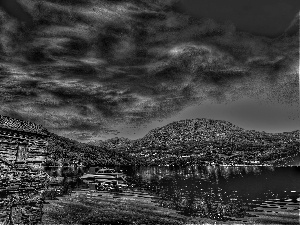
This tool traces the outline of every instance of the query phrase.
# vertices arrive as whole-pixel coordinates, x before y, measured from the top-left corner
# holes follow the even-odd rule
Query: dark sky
[[[211,18],[221,22],[227,21],[231,21],[238,29],[256,34],[259,34],[269,36],[275,36],[282,33],[288,26],[300,8],[300,0],[184,0],[180,1],[186,10],[193,15],[199,17]]]
[[[66,137],[85,142],[116,137],[140,138],[152,129],[183,119],[202,118],[226,120],[243,128],[271,132],[293,131],[299,128],[299,36],[295,32],[272,39],[264,37],[282,34],[292,21],[299,9],[299,2],[286,0],[239,1],[231,0],[182,0],[185,6],[171,8],[173,0],[108,1],[80,0],[45,0],[41,1],[29,0],[0,0],[4,10],[0,10],[0,114],[26,120],[40,124],[50,131]],[[239,30],[247,31],[242,34]]]
[[[24,9],[25,7],[21,5],[19,1],[15,0],[0,0],[0,7],[8,14],[18,19],[19,21],[27,23],[28,25],[32,23],[32,16]]]
[[[211,18],[223,23],[227,21],[233,23],[239,30],[246,31],[251,33],[273,37],[279,35],[284,31],[295,16],[295,14],[299,12],[300,6],[300,0],[185,0],[181,0],[180,5],[184,10],[194,16],[201,18]],[[30,14],[24,10],[17,0],[0,0],[0,6],[9,14],[17,18],[21,21],[24,21],[29,24],[32,22],[32,18]]]

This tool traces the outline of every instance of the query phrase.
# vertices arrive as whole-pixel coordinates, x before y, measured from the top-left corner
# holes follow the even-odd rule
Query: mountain
[[[165,126],[151,130],[147,135],[140,139],[131,141],[123,138],[116,138],[101,142],[101,146],[122,152],[128,152],[130,156],[137,158],[139,162],[158,164],[179,163],[196,160],[198,162],[210,162],[230,163],[235,164],[245,162],[263,162],[267,163],[278,160],[281,158],[293,155],[299,153],[299,131],[280,133],[273,134],[269,133],[243,129],[227,121],[206,119],[190,119],[171,123]]]
[[[87,144],[95,146],[104,147],[109,149],[113,149],[116,148],[120,150],[128,150],[133,147],[133,141],[127,138],[122,138],[124,137],[118,138],[120,137],[114,137],[116,138],[112,138],[105,141],[100,141],[102,140],[87,143]]]
[[[190,119],[188,120],[183,120],[171,123],[165,126],[158,128],[152,130],[142,138],[135,140],[130,140],[126,138],[114,138],[106,141],[94,142],[93,145],[98,145],[116,148],[121,148],[126,149],[130,147],[135,148],[135,150],[143,148],[169,148],[198,143],[198,144],[206,142],[221,142],[240,143],[246,144],[267,142],[267,140],[272,141],[278,141],[286,136],[290,136],[297,137],[298,131],[288,132],[281,134],[280,133],[274,134],[264,132],[260,132],[252,130],[246,130],[226,121],[207,119]]]
[[[105,145],[96,146],[94,145],[82,143],[63,137],[59,136],[55,134],[50,134],[48,141],[49,142],[48,151],[49,156],[48,157],[47,165],[70,164],[77,164],[81,163],[85,166],[96,165],[110,166],[115,165],[131,165],[137,163],[130,157],[126,151],[119,151],[115,148],[109,148]],[[121,149],[120,147],[117,149]]]
[[[232,140],[237,141],[237,135],[242,134],[244,130],[230,123],[225,121],[205,119],[193,119],[189,120],[183,120],[176,122],[171,123],[163,127],[152,130],[144,137],[138,141],[138,145],[145,147],[165,147],[186,145],[190,144],[194,142],[213,141],[227,141]]]

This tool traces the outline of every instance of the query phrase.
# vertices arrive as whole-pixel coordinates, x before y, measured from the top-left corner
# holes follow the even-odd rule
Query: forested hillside
[[[225,121],[205,119],[194,119],[192,120],[184,120],[172,123],[160,128],[153,129],[146,135],[143,138],[131,141],[123,138],[116,138],[105,141],[96,142],[91,144],[96,145],[121,152],[129,152],[130,156],[138,158],[140,162],[146,161],[147,164],[207,163],[234,164],[269,163],[299,153],[299,131],[280,133],[269,133],[243,129]]]
[[[57,164],[58,162],[63,163],[81,163],[85,166],[96,165],[130,165],[136,163],[128,153],[123,151],[118,151],[118,149],[110,148],[105,147],[107,146],[95,146],[82,143],[66,138],[53,134],[52,133],[48,140],[49,144],[48,149],[48,163],[52,163]]]

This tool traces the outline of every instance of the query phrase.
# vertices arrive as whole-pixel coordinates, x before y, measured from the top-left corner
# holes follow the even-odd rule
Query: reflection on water
[[[247,215],[247,212],[255,209],[255,207],[260,206],[267,201],[270,201],[265,207],[269,206],[283,208],[288,204],[294,203],[296,208],[299,209],[300,177],[300,169],[296,167],[277,168],[271,167],[215,167],[213,166],[201,167],[193,166],[195,167],[175,168],[174,169],[153,167],[149,168],[140,168],[136,175],[136,180],[140,179],[140,183],[144,186],[148,186],[149,190],[155,191],[161,200],[161,205],[173,208],[186,215],[195,216],[208,217],[212,219],[227,220],[232,217],[238,218]]]
[[[252,166],[238,167],[208,166],[191,166],[187,167],[155,167],[123,168],[127,174],[130,187],[122,193],[115,193],[115,195],[134,195],[138,197],[149,197],[160,206],[177,210],[178,213],[188,216],[197,216],[226,221],[247,216],[251,216],[249,212],[276,208],[282,210],[288,209],[299,210],[300,194],[300,167],[256,167]],[[79,179],[75,179],[67,178],[58,186],[62,188],[61,195],[76,191],[95,189],[95,185],[89,185],[84,183]]]

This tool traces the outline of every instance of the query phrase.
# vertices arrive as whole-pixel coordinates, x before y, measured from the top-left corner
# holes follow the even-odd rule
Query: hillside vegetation
[[[22,130],[28,132],[39,134],[47,134],[45,137],[48,143],[47,150],[47,165],[54,165],[73,164],[86,166],[95,165],[111,166],[116,165],[148,165],[187,164],[191,163],[206,164],[214,163],[219,164],[267,164],[298,154],[300,146],[299,141],[299,131],[279,133],[274,134],[243,129],[228,122],[219,120],[203,119],[193,119],[174,122],[162,127],[153,129],[146,135],[142,138],[136,140],[132,140],[125,138],[117,138],[86,144],[50,133],[42,127],[31,123],[2,116],[0,123],[2,129]]]
[[[166,164],[199,163],[238,164],[251,164],[270,163],[283,158],[299,153],[299,131],[272,134],[270,133],[245,130],[228,122],[219,120],[201,119],[194,119],[190,120],[184,120],[171,123],[163,127],[154,129],[142,138],[137,140],[132,141],[122,138],[116,138],[105,141],[97,142],[92,144],[109,149],[113,149],[119,152],[128,152],[130,156],[136,158],[138,162],[149,164]]]
[[[132,159],[127,152],[122,151],[118,151],[118,149],[110,149],[105,146],[95,146],[82,143],[66,138],[53,134],[52,133],[48,139],[48,152],[47,165],[54,164],[69,164],[76,163],[78,166],[81,162],[83,166],[96,165],[110,166],[113,165],[131,165],[137,163]]]

